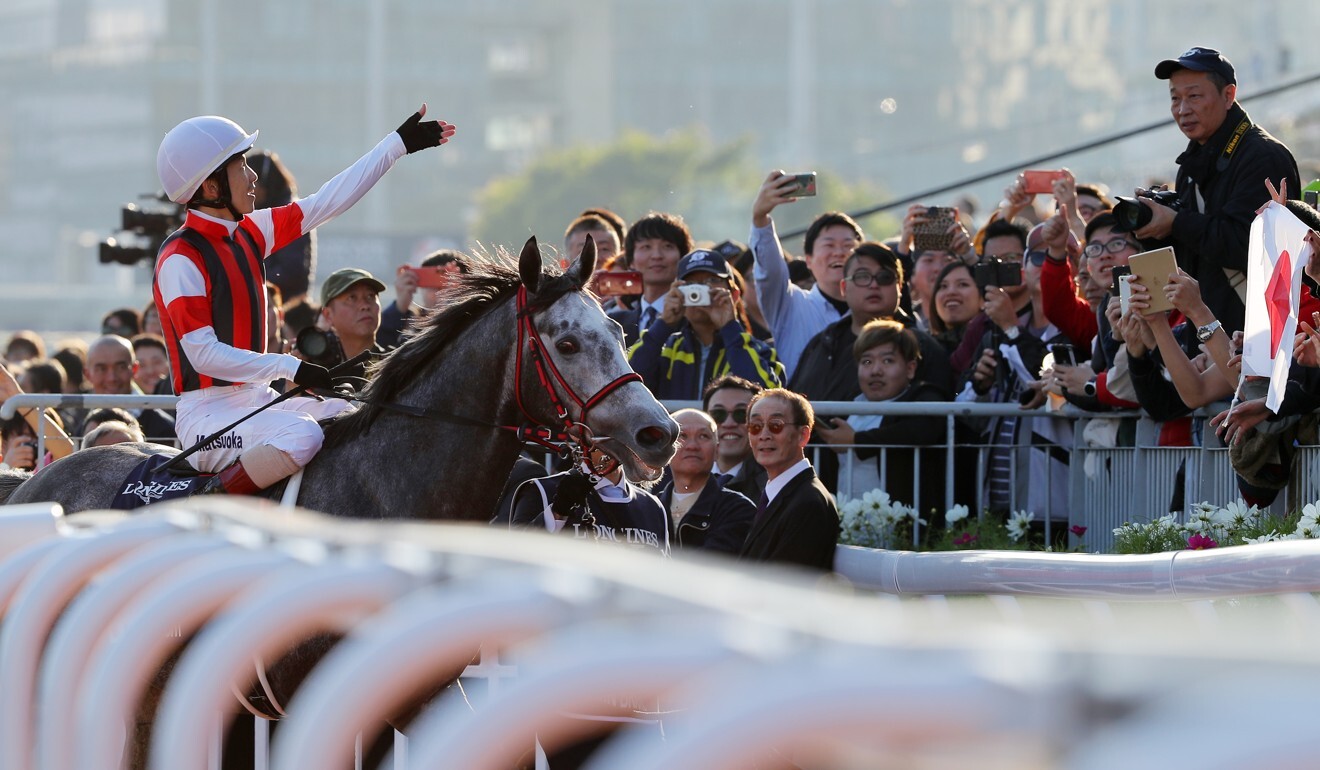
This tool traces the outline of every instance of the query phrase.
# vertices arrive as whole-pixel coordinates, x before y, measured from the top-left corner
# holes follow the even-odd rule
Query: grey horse
[[[545,273],[535,237],[522,248],[518,272],[499,264],[476,263],[413,337],[383,359],[362,397],[367,406],[327,424],[324,447],[305,469],[298,505],[344,517],[488,521],[522,445],[511,428],[531,419],[554,429],[564,423],[554,406],[563,403],[568,421],[621,464],[630,479],[654,482],[673,454],[678,426],[639,380],[618,382],[631,372],[622,345],[621,330],[583,287],[595,267],[595,246],[590,240],[575,264],[562,274]],[[0,500],[10,504],[54,501],[70,512],[107,507],[120,483],[145,456],[174,450],[153,444],[122,444],[78,451],[33,475],[9,471],[0,476]],[[555,372],[544,385],[530,361],[532,340],[520,339],[516,297],[520,285],[526,289],[526,309]],[[390,408],[393,404],[426,415],[418,416]]]

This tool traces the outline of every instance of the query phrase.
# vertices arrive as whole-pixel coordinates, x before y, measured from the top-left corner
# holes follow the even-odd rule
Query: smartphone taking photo
[[[816,172],[802,172],[788,175],[794,178],[795,183],[795,187],[785,194],[789,197],[799,198],[802,197],[813,197],[817,195],[817,188],[816,184],[817,176]]]

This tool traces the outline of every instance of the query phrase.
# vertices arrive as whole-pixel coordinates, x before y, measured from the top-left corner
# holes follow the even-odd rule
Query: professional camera
[[[979,287],[983,290],[989,286],[1004,288],[1014,287],[1022,284],[1022,267],[1020,263],[991,258],[977,263],[974,267],[974,279]]]
[[[702,307],[711,305],[710,290],[708,286],[701,284],[684,284],[679,287],[683,297],[684,305],[688,307]]]
[[[346,358],[339,337],[332,331],[323,331],[313,326],[302,329],[297,335],[294,345],[295,350],[301,354],[304,360],[330,369],[344,362]]]
[[[133,266],[142,260],[154,260],[164,239],[183,224],[185,207],[177,205],[162,196],[144,194],[134,203],[124,204],[121,208],[121,229],[102,242],[99,247],[99,259],[102,264],[115,263]]]
[[[1152,212],[1136,198],[1118,196],[1112,212],[1117,224],[1111,229],[1115,232],[1133,232],[1146,226],[1152,219]],[[1149,190],[1139,194],[1139,197],[1146,197],[1159,204],[1177,211],[1181,206],[1177,190]]]

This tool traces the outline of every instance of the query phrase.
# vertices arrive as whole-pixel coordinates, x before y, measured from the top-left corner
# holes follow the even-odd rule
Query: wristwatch
[[[1196,336],[1200,342],[1208,342],[1215,332],[1223,327],[1219,320],[1215,320],[1208,324],[1197,328]]]
[[[1094,398],[1097,394],[1097,380],[1094,377],[1084,384],[1083,391],[1085,396]]]

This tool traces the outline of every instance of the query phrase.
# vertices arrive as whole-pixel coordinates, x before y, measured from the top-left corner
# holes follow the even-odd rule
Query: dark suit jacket
[[[724,483],[724,488],[740,493],[752,501],[758,500],[764,490],[767,479],[767,471],[756,462],[753,455],[749,454],[740,467],[738,473],[731,479]]]
[[[675,533],[678,546],[685,549],[702,549],[737,555],[745,540],[755,512],[755,505],[743,495],[720,485],[716,478],[711,475],[694,503],[677,525]],[[673,485],[672,480],[657,494],[668,513],[672,514]]]
[[[740,554],[745,560],[794,564],[824,570],[832,570],[835,551],[840,530],[840,520],[835,500],[817,478],[813,469],[808,468],[790,481],[770,503],[760,521],[754,523]]]

